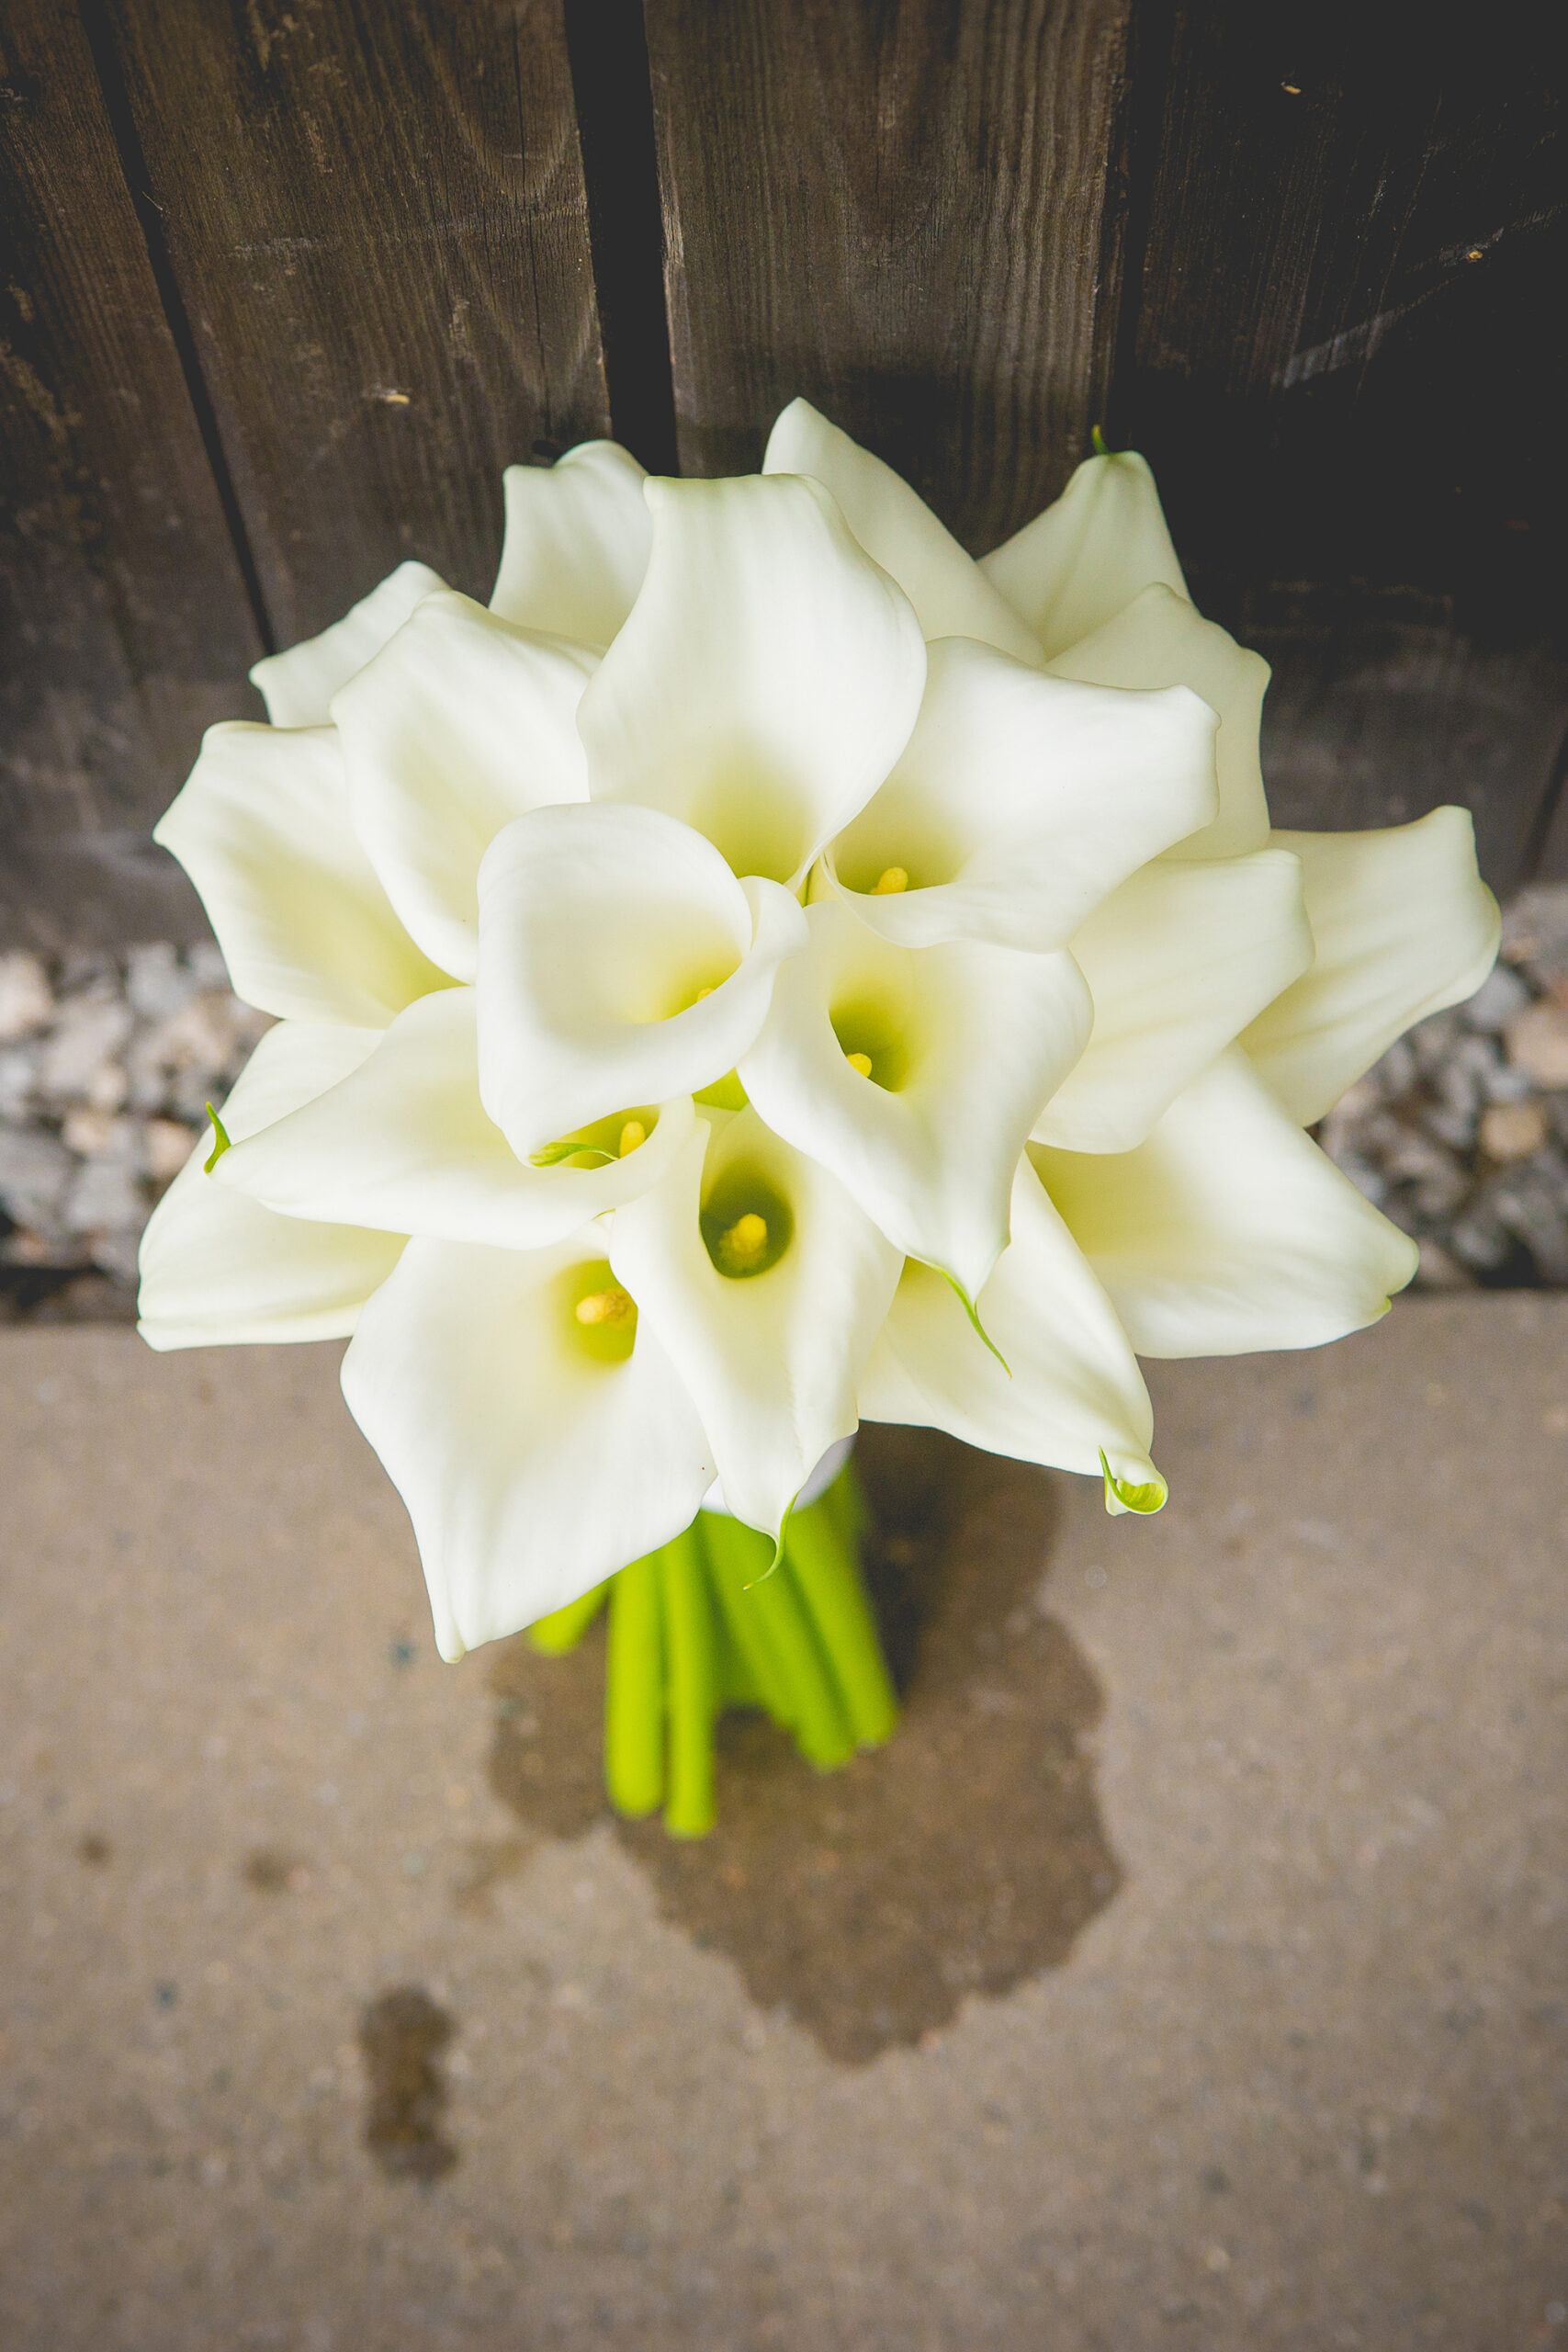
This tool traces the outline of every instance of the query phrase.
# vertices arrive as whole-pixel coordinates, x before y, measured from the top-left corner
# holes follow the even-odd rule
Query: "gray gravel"
[[[197,1142],[207,1100],[221,1101],[268,1022],[232,996],[218,948],[151,943],[117,956],[73,955],[51,966],[24,951],[0,956],[0,1319],[127,1319],[133,1311],[137,1243],[152,1205]],[[1502,960],[1469,1004],[1427,1019],[1397,1043],[1323,1121],[1319,1140],[1359,1189],[1421,1244],[1420,1286],[1568,1286],[1568,884],[1528,889],[1506,910]]]
[[[230,990],[221,956],[212,944],[183,950],[157,942],[112,956],[71,954],[51,966],[24,950],[0,956],[0,1321],[26,1316],[46,1319],[127,1319],[133,1310],[137,1248],[150,1209],[199,1140],[207,1100],[221,1101],[270,1020],[241,1004]]]
[[[1319,1139],[1351,1181],[1421,1245],[1420,1286],[1568,1286],[1568,885],[1527,889],[1506,910],[1501,957],[1493,973],[1468,1004],[1431,1016],[1397,1042],[1324,1119]]]

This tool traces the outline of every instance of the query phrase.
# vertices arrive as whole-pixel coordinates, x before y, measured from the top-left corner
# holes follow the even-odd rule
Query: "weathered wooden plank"
[[[706,474],[753,468],[777,408],[800,392],[898,468],[973,548],[994,545],[1059,491],[1100,413],[1113,337],[1120,211],[1106,212],[1107,158],[1118,150],[1128,0],[886,0],[869,7],[833,0],[649,0],[646,12],[666,231],[666,279],[683,469]]]
[[[1135,310],[1111,407],[1115,435],[1149,454],[1200,599],[1277,664],[1269,723],[1277,796],[1299,821],[1371,822],[1398,804],[1411,816],[1446,797],[1474,808],[1490,875],[1505,888],[1520,876],[1562,736],[1568,666],[1568,604],[1558,554],[1568,501],[1560,435],[1548,426],[1568,398],[1561,287],[1568,271],[1568,196],[1560,131],[1565,80],[1551,12],[1525,0],[1498,0],[1482,33],[1461,11],[1402,12],[1313,0],[1179,0],[1135,152],[1144,214],[1129,289]]]
[[[0,38],[0,209],[10,229],[0,304],[0,939],[51,946],[200,932],[197,903],[174,864],[152,851],[146,831],[188,769],[206,722],[245,707],[244,670],[262,650],[78,16],[49,0],[8,0]]]
[[[443,0],[107,0],[132,110],[276,636],[284,643],[321,628],[404,557],[418,555],[469,593],[489,594],[501,538],[501,469],[609,429],[581,162],[558,0],[451,6]]]

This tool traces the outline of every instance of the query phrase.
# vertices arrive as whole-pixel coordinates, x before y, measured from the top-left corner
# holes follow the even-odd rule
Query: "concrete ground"
[[[921,1601],[906,1729],[887,1752],[819,1783],[742,1726],[727,1742],[721,1832],[695,1849],[604,1818],[591,1770],[593,1653],[547,1668],[516,1646],[440,1665],[402,1513],[336,1398],[333,1349],[155,1358],[118,1330],[0,1331],[0,2343],[6,2352],[446,2352],[626,2346],[640,2352],[991,2352],[1568,2346],[1568,1298],[1498,1295],[1406,1302],[1379,1329],[1322,1354],[1155,1369],[1165,1516],[1108,1522],[1094,1491],[913,1439],[866,1449],[884,1518],[877,1575]]]

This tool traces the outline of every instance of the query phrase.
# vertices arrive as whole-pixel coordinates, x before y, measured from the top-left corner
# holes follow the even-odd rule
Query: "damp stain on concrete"
[[[880,1429],[863,1433],[858,1456],[873,1512],[865,1565],[906,1713],[894,1741],[830,1775],[816,1774],[761,1715],[733,1713],[719,1726],[719,1826],[703,1841],[672,1840],[657,1819],[630,1824],[608,1814],[601,1780],[602,1631],[564,1659],[540,1659],[521,1641],[499,1652],[491,1679],[499,1702],[491,1761],[491,1787],[530,1829],[570,1839],[606,1817],[649,1877],[661,1915],[735,1962],[755,2003],[791,2015],[831,2058],[855,2064],[941,2032],[968,1994],[998,1996],[1067,1958],[1078,1935],[1122,1883],[1098,1807],[1091,1741],[1103,1700],[1091,1668],[1064,1626],[1042,1611],[1036,1598],[1054,1532],[1051,1480],[1030,1467],[985,1459],[932,1432]]]
[[[390,2177],[433,2182],[449,2172],[457,2161],[457,2149],[444,2136],[442,2125],[448,2095],[441,2057],[456,2030],[454,2019],[420,1987],[400,1985],[368,2003],[360,2018],[357,2040],[368,2081],[364,2143],[381,2170]]]
[[[249,1851],[241,1866],[241,1876],[253,1891],[267,1894],[301,1892],[310,1885],[310,1870],[301,1860],[275,1848],[260,1847]]]

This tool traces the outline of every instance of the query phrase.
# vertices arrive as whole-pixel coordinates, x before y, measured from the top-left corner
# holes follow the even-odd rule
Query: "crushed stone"
[[[133,1318],[138,1246],[150,1210],[201,1139],[207,1102],[221,1102],[271,1019],[243,1005],[231,992],[221,956],[210,943],[186,949],[152,942],[117,955],[69,954],[51,964],[25,949],[0,955],[0,1320],[128,1320]]]

